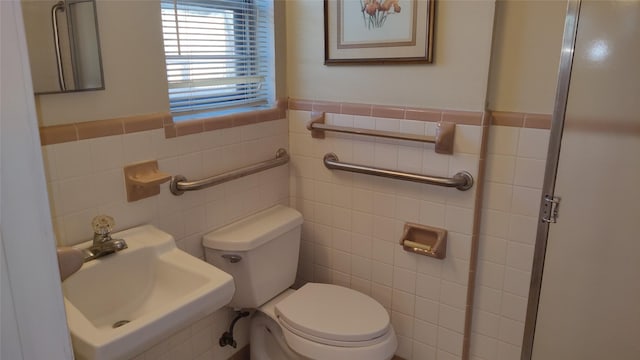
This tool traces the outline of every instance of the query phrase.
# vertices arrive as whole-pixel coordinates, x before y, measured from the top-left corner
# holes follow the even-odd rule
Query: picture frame
[[[432,63],[435,13],[435,0],[324,0],[324,27],[325,65],[370,64],[389,64]]]

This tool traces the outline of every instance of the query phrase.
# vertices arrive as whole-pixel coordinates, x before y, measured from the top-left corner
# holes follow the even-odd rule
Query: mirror
[[[95,0],[21,0],[34,89],[36,94],[42,94],[96,90],[100,90],[104,88]]]

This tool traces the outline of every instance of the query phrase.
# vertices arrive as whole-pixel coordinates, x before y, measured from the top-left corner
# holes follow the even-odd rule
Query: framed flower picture
[[[324,0],[325,52],[325,65],[348,64],[423,63],[431,63],[433,50],[435,0]]]

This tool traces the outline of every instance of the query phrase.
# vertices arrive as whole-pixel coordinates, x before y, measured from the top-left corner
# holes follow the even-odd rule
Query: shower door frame
[[[557,172],[569,90],[580,10],[581,0],[568,0],[558,75],[558,80],[549,141],[542,194],[534,253],[533,265],[531,273],[531,278],[521,356],[521,360],[531,360],[532,356],[539,302],[542,285],[542,279],[550,222],[542,221],[553,216],[551,208],[545,199],[553,199],[554,195]]]

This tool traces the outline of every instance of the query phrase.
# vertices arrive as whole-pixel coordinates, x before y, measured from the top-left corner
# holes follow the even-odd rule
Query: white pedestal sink
[[[113,234],[113,238],[126,239],[128,249],[85,263],[82,268],[62,283],[66,311],[76,359],[127,359],[143,351],[161,339],[191,322],[201,318],[228,304],[234,293],[235,289],[232,277],[219,269],[178,249],[172,236],[150,225],[146,225]],[[88,242],[77,247],[86,249],[92,242]]]

